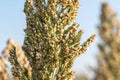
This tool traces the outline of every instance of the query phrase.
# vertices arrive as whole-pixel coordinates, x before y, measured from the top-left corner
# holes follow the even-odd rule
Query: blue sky
[[[26,26],[25,20],[25,16],[23,12],[24,4],[25,0],[14,0],[16,1],[8,0],[0,0],[0,53],[3,50],[6,45],[6,41],[10,38],[14,39],[13,40],[21,45],[23,44],[24,36],[23,28],[24,30]],[[81,0],[80,4],[80,8],[78,12],[79,14],[77,19],[76,20],[80,25],[80,29],[83,29],[84,31],[84,35],[82,37],[82,41],[85,41],[90,35],[94,34],[98,34],[98,32],[96,26],[98,23],[99,25],[99,19],[100,9],[101,3],[106,1],[107,2],[111,4],[112,9],[118,13],[119,16],[120,14],[120,0]],[[81,71],[86,71],[87,65],[95,66],[96,64],[95,56],[98,52],[97,45],[96,45],[99,41],[100,40],[98,36],[97,37],[95,41],[89,48],[87,52],[76,59],[73,68],[74,71],[78,71],[83,72]]]

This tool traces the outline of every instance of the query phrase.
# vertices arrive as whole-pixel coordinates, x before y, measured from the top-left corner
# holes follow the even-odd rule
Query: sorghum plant
[[[101,23],[100,24],[98,28],[100,36],[102,37],[100,38],[104,41],[102,43],[97,46],[99,46],[100,54],[98,57],[98,68],[96,72],[96,75],[95,80],[120,80],[120,23],[115,12],[112,12],[114,11],[110,8],[109,4],[105,3],[103,3],[102,6],[100,18]]]
[[[8,75],[6,71],[7,66],[6,61],[4,57],[0,56],[0,79],[5,80],[7,79]]]
[[[1,66],[1,71],[0,80],[2,79],[3,80],[11,80],[12,79],[12,75],[11,77],[10,72],[7,71],[7,68],[10,69],[10,67],[7,60],[9,60],[11,62],[12,66],[12,68],[16,68],[16,71],[19,70],[19,66],[20,66],[28,71],[26,74],[27,76],[27,73],[30,77],[31,75],[31,68],[28,63],[28,61],[22,50],[20,46],[13,41],[14,40],[9,39],[7,43],[7,47],[5,48],[3,52],[4,53],[1,57],[0,55],[1,64],[0,68]],[[14,76],[13,77],[14,80],[18,80],[18,77]],[[15,50],[16,52],[14,55],[13,51],[14,53],[13,49],[17,49]],[[15,72],[13,71],[14,73],[11,74],[15,75]],[[17,71],[16,74],[18,74]],[[18,66],[18,70],[17,68]],[[4,78],[3,76],[4,74]]]
[[[74,72],[72,72],[71,68],[73,64],[75,58],[86,51],[91,42],[93,42],[95,35],[92,36],[86,41],[82,44],[80,42],[81,34],[82,36],[83,32],[82,30],[78,30],[79,26],[80,25],[73,20],[76,18],[78,9],[79,7],[79,0],[28,0],[25,2],[25,6],[24,10],[26,17],[27,28],[24,30],[26,34],[25,33],[25,38],[24,43],[22,47],[23,53],[25,54],[24,58],[25,56],[27,58],[27,62],[30,68],[29,70],[24,66],[20,64],[22,64],[18,58],[18,51],[20,50],[17,50],[16,46],[13,45],[10,50],[9,52],[9,56],[8,58],[11,63],[12,67],[12,69],[11,70],[14,77],[19,79],[20,80],[73,80],[74,78]],[[30,70],[30,75],[29,73]]]

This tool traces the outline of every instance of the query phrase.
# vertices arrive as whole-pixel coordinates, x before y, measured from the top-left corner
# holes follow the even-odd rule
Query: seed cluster
[[[95,35],[91,36],[85,43],[81,44],[80,41],[83,32],[82,30],[78,30],[80,25],[73,20],[77,17],[77,13],[79,6],[79,0],[32,0],[28,0],[25,2],[25,6],[24,11],[26,15],[26,22],[27,28],[24,30],[26,34],[25,33],[25,38],[24,43],[22,47],[22,49],[18,50],[16,46],[12,46],[10,50],[8,51],[9,59],[12,65],[12,72],[13,76],[18,78],[20,80],[73,80],[75,76],[74,77],[74,72],[72,72],[71,68],[73,64],[75,58],[86,51],[91,42],[93,42]],[[21,53],[17,52],[19,51],[23,51]]]
[[[102,4],[101,13],[100,20],[101,22],[99,28],[99,32],[101,37],[103,41],[104,42],[98,45],[98,46],[100,50],[100,54],[98,58],[98,68],[96,72],[96,75],[95,80],[119,80],[120,78],[120,46],[119,48],[120,44],[120,23],[115,12],[110,8],[109,4],[105,3]]]

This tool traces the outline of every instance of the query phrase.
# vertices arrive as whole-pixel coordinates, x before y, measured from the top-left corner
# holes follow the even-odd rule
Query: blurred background
[[[75,71],[78,75],[82,74],[86,74],[90,76],[91,78],[94,75],[90,69],[89,70],[89,66],[93,67],[97,67],[96,55],[100,53],[99,52],[97,45],[100,41],[100,39],[98,33],[97,26],[99,23],[99,17],[101,10],[101,4],[104,2],[108,2],[112,8],[112,9],[118,13],[118,17],[120,14],[120,0],[80,0],[80,8],[78,12],[78,16],[76,20],[80,25],[80,29],[83,29],[84,31],[84,33],[81,40],[83,42],[93,34],[96,34],[97,36],[94,43],[92,43],[88,50],[85,54],[83,54],[76,58],[75,63],[74,61],[73,71]],[[13,1],[9,0],[1,0],[0,3],[0,53],[6,47],[6,43],[9,38],[11,38],[17,43],[21,45],[23,44],[24,36],[25,35],[23,31],[26,27],[25,14],[23,13],[24,5],[25,0],[17,0]]]

